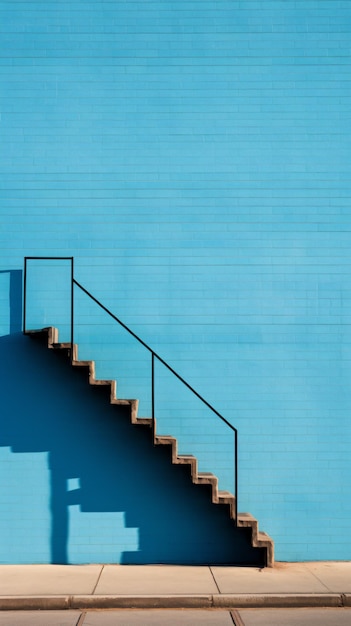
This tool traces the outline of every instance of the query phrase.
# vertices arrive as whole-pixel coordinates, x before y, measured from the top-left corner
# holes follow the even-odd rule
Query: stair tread
[[[186,464],[191,465],[196,467],[197,461],[196,457],[192,456],[181,455],[177,455],[176,460],[177,463],[181,464],[186,465]]]
[[[74,365],[89,366],[95,362],[92,360],[73,360],[72,363]]]
[[[217,478],[213,473],[209,472],[199,472],[198,475],[198,477],[209,477],[213,478],[212,477],[217,479]]]

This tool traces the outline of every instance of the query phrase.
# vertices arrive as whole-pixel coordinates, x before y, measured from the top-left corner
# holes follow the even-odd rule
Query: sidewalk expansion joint
[[[211,566],[209,566],[209,570],[212,576],[214,582],[218,591],[218,593],[221,593],[218,585],[216,580]]]
[[[230,613],[231,618],[234,626],[245,626],[239,613],[237,610],[232,610]]]
[[[92,594],[95,594],[96,589],[99,583],[103,571],[105,566],[103,565],[102,564],[101,570],[99,574],[98,578],[94,587],[92,591]]]
[[[77,626],[83,626],[84,621],[87,614],[85,611],[80,615],[80,616],[76,625]]]

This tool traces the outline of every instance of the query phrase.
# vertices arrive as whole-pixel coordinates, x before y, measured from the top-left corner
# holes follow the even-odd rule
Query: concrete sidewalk
[[[0,610],[136,608],[234,608],[257,607],[351,607],[351,562],[309,562],[305,563],[277,563],[273,569],[262,569],[222,566],[187,566],[147,565],[143,566],[111,565],[0,565]]]

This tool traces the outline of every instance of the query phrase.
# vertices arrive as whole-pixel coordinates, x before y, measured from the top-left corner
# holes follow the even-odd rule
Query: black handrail
[[[234,434],[234,484],[235,506],[235,522],[237,526],[238,498],[238,430],[227,420],[210,404],[183,378],[161,357],[132,330],[96,298],[74,278],[74,257],[41,257],[29,256],[24,258],[24,289],[23,322],[23,333],[26,334],[26,310],[27,288],[27,261],[32,260],[45,260],[70,261],[71,273],[70,334],[71,344],[72,348],[70,357],[72,363],[73,359],[74,331],[74,287],[75,285],[111,317],[131,335],[151,354],[151,394],[152,416],[152,422],[153,438],[155,433],[155,358],[163,365],[178,379],[204,404],[232,430]]]

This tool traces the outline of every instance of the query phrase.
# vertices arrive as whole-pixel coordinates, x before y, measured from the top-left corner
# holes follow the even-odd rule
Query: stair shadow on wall
[[[169,447],[153,447],[150,429],[131,425],[126,407],[110,406],[107,391],[89,386],[86,375],[78,368],[71,368],[68,361],[22,334],[16,333],[0,339],[3,389],[0,446],[10,446],[13,453],[29,453],[48,452],[51,478],[51,563],[68,563],[70,550],[69,506],[79,505],[80,511],[101,513],[124,512],[126,526],[138,530],[139,544],[136,550],[123,549],[121,562],[127,564],[164,563],[185,564],[234,563],[260,566],[264,564],[264,550],[251,548],[249,529],[236,529],[230,518],[226,506],[212,505],[209,486],[193,486],[188,467],[171,465]],[[79,477],[79,488],[68,492],[68,480]],[[117,549],[106,557],[107,562],[118,562]],[[86,562],[83,549],[80,562]]]

